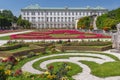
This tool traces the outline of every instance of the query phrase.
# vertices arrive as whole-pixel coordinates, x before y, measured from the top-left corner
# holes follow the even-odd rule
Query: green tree
[[[102,15],[97,18],[97,22],[95,23],[97,23],[97,27],[100,29],[106,29],[107,28],[112,29],[116,29],[116,24],[120,23],[120,8],[118,8],[118,9],[110,11],[107,13]]]
[[[26,29],[30,29],[31,23],[27,20],[23,20],[21,17],[20,15],[17,21],[17,25],[21,26],[21,28]]]
[[[17,17],[13,15],[13,13],[9,10],[2,10],[4,11],[0,12],[0,29],[10,29],[10,27],[14,21],[15,24],[17,20]]]
[[[87,29],[89,29],[91,21],[91,18],[89,17],[82,17],[84,18],[80,18],[77,24],[78,28]]]
[[[10,27],[12,24],[11,25],[11,20],[8,19],[4,17],[0,17],[0,29],[10,29]]]

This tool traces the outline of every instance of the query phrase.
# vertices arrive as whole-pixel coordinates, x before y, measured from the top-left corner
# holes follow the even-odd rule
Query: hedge
[[[23,47],[26,47],[30,45],[26,44],[19,44],[21,43],[15,45],[9,46],[4,46],[0,47],[0,51],[4,51],[16,49]]]
[[[45,48],[43,47],[39,47],[41,48],[27,50],[22,51],[11,54],[16,57],[27,55],[29,55],[30,51],[31,52],[37,53],[40,52],[44,53],[45,52]]]
[[[87,51],[104,51],[112,48],[112,45],[108,45],[106,46],[101,47],[89,46],[56,46],[57,49],[59,49],[63,51],[70,50],[74,50]]]

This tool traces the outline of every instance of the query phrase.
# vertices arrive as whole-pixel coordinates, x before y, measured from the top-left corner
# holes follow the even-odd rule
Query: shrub
[[[71,65],[70,67],[67,63],[62,63],[64,64],[57,65],[59,66],[58,70],[55,70],[54,66],[50,65],[49,67],[48,65],[48,69],[44,74],[46,75],[44,76],[48,78],[46,79],[53,80],[65,80],[63,79],[68,80],[67,75],[68,75],[68,71],[71,69]]]
[[[28,58],[32,57],[36,55],[34,52],[29,52],[29,54],[27,56]]]
[[[103,30],[105,31],[109,31],[110,29],[110,27],[104,27]]]
[[[16,49],[23,47],[27,47],[29,45],[27,44],[23,43],[25,44],[18,43],[18,44],[8,46],[4,46],[0,47],[0,51],[4,51]]]

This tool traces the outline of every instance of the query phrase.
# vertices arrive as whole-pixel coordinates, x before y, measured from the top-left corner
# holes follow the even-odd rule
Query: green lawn
[[[50,36],[52,36],[54,38],[61,38],[64,37],[62,38],[69,37],[76,37],[80,35],[78,34],[50,34]]]
[[[96,62],[86,61],[79,61],[89,66],[91,70],[91,74],[92,74],[99,77],[105,77],[116,76],[120,76],[120,61],[112,62],[107,62],[102,64],[94,63]]]
[[[6,52],[13,53],[22,51],[26,50],[30,50],[30,48],[28,47],[22,47],[20,48],[7,51],[4,52]]]
[[[67,34],[64,33],[62,34],[51,34],[49,35],[55,38],[64,37],[76,37],[82,35],[80,34],[69,34],[65,33]],[[85,37],[89,37],[96,36],[95,34],[84,34]]]
[[[57,59],[68,59],[70,57],[86,57],[99,58],[100,60],[100,57],[87,56],[83,55],[63,55],[65,56],[61,55],[63,56],[57,56],[45,58],[37,61],[32,65],[35,69],[42,71],[46,71],[45,70],[40,68],[39,65],[43,62],[48,60]]]
[[[83,36],[88,37],[92,37],[97,35],[94,34],[86,34]]]
[[[87,53],[99,54],[107,56],[115,60],[116,61],[120,61],[120,59],[117,57],[111,54],[104,53],[95,51],[94,52],[90,51],[85,51],[87,52],[83,51],[85,52],[81,51],[71,51],[73,52],[68,51],[68,52],[65,53],[82,53],[89,54]]]
[[[116,57],[113,55],[104,53],[90,52],[88,53],[100,54],[108,56],[116,60],[116,62],[112,62],[101,64],[101,65],[94,62],[84,61],[80,61],[83,63],[87,65],[91,68],[92,72],[91,71],[92,74],[97,76],[100,77],[104,77],[113,76],[120,75],[120,68],[119,70],[120,66],[120,63],[119,65],[120,61],[117,57]],[[52,54],[48,54],[42,55],[41,53],[41,55],[30,58],[25,58],[25,59],[20,61],[17,65],[14,66],[13,70],[19,69],[27,62],[35,59],[41,57],[50,55]],[[42,62],[46,60],[54,59],[53,57],[49,57],[51,58],[46,58],[38,61],[33,64],[33,66],[35,69],[42,70],[39,66],[41,62]],[[9,77],[9,80],[19,80],[23,79],[28,80],[32,80],[29,78],[24,77],[26,76],[22,76],[18,77]],[[56,56],[55,59],[57,59],[67,58],[71,56]],[[46,80],[48,79],[37,78],[37,75],[34,80]],[[84,52],[86,54],[89,52]],[[90,57],[92,56],[87,56]],[[69,79],[72,80],[74,79]],[[81,53],[83,53],[82,51]],[[96,56],[95,58],[97,58]],[[31,75],[33,75],[32,73]],[[84,55],[83,56],[84,58]]]
[[[4,37],[0,37],[0,40],[10,40],[10,36],[2,36]]]
[[[14,53],[26,50],[30,50],[30,48],[28,47],[22,47],[20,48],[15,49],[6,51],[0,51],[0,56],[6,57],[10,56]]]

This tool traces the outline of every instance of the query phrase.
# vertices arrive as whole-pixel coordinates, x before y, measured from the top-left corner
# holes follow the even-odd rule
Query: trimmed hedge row
[[[35,45],[42,46],[46,47],[52,45],[54,43],[46,43],[48,44],[44,43],[38,44],[40,43],[37,44]]]
[[[14,53],[12,55],[17,57],[27,55],[29,55],[30,52],[32,52],[36,53],[40,52],[44,53],[45,52],[45,48],[43,47],[39,47],[41,48],[27,50],[22,51]]]
[[[111,42],[107,42],[99,41],[91,41],[85,42],[87,41],[84,41],[80,42],[68,42],[63,44],[63,46],[104,46],[112,44]]]
[[[69,50],[73,50],[86,51],[104,51],[112,48],[112,45],[108,45],[103,47],[99,47],[87,46],[56,46],[56,48],[61,50],[64,51]]]
[[[4,46],[0,47],[0,51],[4,51],[16,49],[23,47],[26,47],[30,45],[23,43],[25,44],[18,44],[10,46]]]

